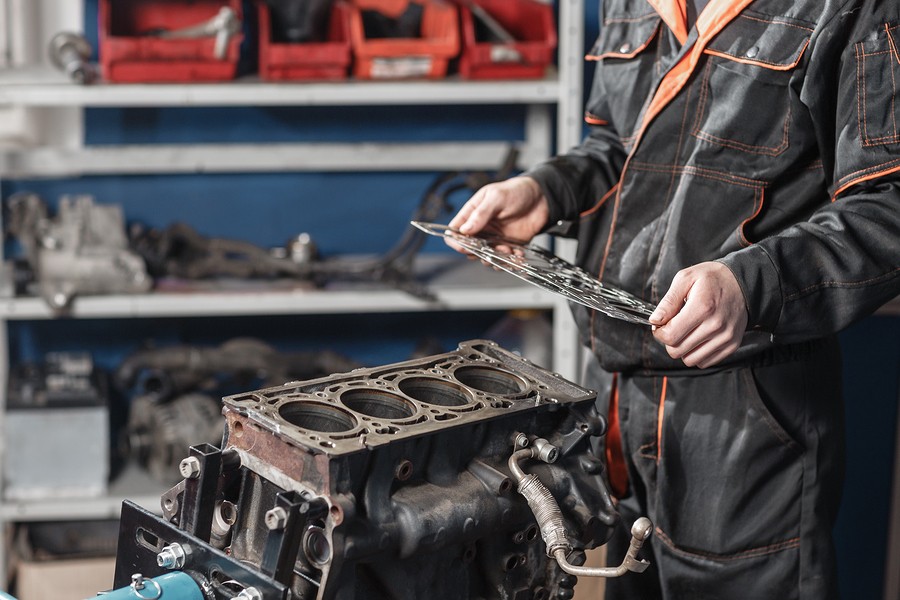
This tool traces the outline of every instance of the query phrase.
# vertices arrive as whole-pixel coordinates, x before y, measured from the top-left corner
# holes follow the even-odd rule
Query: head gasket
[[[652,305],[622,290],[601,282],[582,269],[537,246],[489,235],[467,236],[444,225],[414,221],[411,223],[426,233],[451,240],[457,246],[491,266],[511,274],[529,283],[614,318],[637,324],[649,325],[649,317],[655,309]]]

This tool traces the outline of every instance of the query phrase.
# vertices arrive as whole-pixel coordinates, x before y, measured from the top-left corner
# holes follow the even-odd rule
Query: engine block
[[[581,564],[584,549],[604,544],[619,520],[604,482],[604,465],[595,448],[607,425],[595,408],[595,394],[486,341],[475,340],[444,354],[225,397],[226,429],[222,447],[194,446],[180,468],[185,479],[162,497],[163,519],[127,502],[124,506],[116,575],[116,585],[127,585],[136,571],[150,577],[176,569],[190,574],[207,598],[288,599],[570,599],[576,577],[564,572],[548,552],[532,509],[516,489],[517,479],[508,464],[511,454],[537,440],[552,445],[555,461],[527,464],[557,501],[571,548],[566,550],[570,563]]]

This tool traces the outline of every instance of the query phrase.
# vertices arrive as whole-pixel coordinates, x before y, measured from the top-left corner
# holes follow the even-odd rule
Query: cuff
[[[779,271],[769,255],[761,246],[755,245],[727,255],[718,261],[730,269],[742,289],[748,312],[748,328],[774,333],[780,319],[784,303]]]

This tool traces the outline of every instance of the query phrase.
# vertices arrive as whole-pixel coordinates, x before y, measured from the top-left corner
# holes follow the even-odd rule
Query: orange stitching
[[[789,146],[790,104],[789,111],[783,123],[783,137],[779,146],[757,146],[719,137],[701,130],[702,122],[706,112],[706,107],[709,90],[711,86],[709,82],[712,70],[712,63],[708,62],[705,74],[701,84],[701,96],[698,102],[697,116],[691,131],[691,135],[703,140],[736,150],[754,154],[760,154],[770,156],[777,156],[784,152]]]
[[[703,77],[701,81],[701,94],[698,100],[698,106],[697,115],[695,118],[691,133],[692,135],[700,129],[704,117],[706,113],[706,103],[710,86],[709,81],[712,69],[712,62],[709,61],[704,71]]]
[[[810,40],[806,39],[804,44],[795,60],[791,64],[777,63],[769,61],[749,59],[725,52],[717,50],[705,49],[704,53],[728,59],[739,63],[752,65],[771,70],[780,71],[785,71],[794,69],[800,62],[809,44]]]
[[[887,23],[885,23],[885,27],[887,35],[888,40],[895,57],[897,60],[898,64],[900,64],[900,53],[898,50],[891,33],[891,30],[896,28],[898,26],[892,27],[894,28],[889,27]]]
[[[579,217],[582,218],[590,215],[597,211],[602,206],[603,206],[608,199],[617,189],[619,185],[618,182],[609,189],[600,199],[594,206],[580,214]]]
[[[659,30],[659,23],[654,28],[649,37],[637,48],[633,51],[629,53],[614,52],[614,51],[604,53],[596,56],[592,56],[592,60],[600,60],[604,58],[609,58],[628,59],[633,58],[645,50],[650,44],[656,36]]]
[[[750,549],[733,554],[728,555],[711,553],[694,550],[685,550],[677,546],[673,541],[658,525],[655,529],[657,537],[673,551],[680,554],[687,556],[699,557],[719,561],[730,561],[748,558],[755,558],[779,552],[783,550],[798,548],[800,547],[800,538],[796,537],[769,545]]]
[[[862,103],[863,97],[862,70],[862,66],[860,58],[860,49],[861,43],[857,43],[855,46],[856,61],[857,67],[857,93],[858,115],[858,129],[860,134],[860,138],[863,142],[866,138],[864,131],[865,127],[863,120],[863,111],[864,111]]]
[[[725,172],[716,171],[704,168],[686,165],[685,166],[673,165],[658,165],[650,163],[634,162],[631,165],[639,170],[652,172],[669,173],[687,173],[716,180],[732,183],[753,189],[767,186],[767,182],[738,176]]]
[[[894,166],[892,165],[900,164],[900,159],[896,159],[877,165],[864,168],[849,174],[841,178],[839,182],[852,177],[856,175],[868,172],[876,171],[884,167],[888,167],[885,173],[886,174],[893,172],[894,169],[888,168],[889,165]]]
[[[779,20],[773,17],[769,20],[768,20],[743,14],[738,17],[743,18],[750,20],[771,24],[777,24],[800,29],[810,32],[814,32],[813,28],[806,27],[788,22],[787,21]]]
[[[897,131],[895,101],[895,94],[891,94],[890,111],[894,133],[893,137],[897,139]],[[890,60],[888,60],[889,65],[888,69],[891,75],[892,85],[893,90],[898,90],[894,74],[894,69],[890,64]],[[887,32],[889,41],[892,42],[889,30]]]
[[[795,300],[809,293],[816,291],[825,287],[834,288],[855,288],[893,278],[896,273],[900,272],[900,267],[893,268],[893,270],[883,274],[863,280],[849,282],[833,281],[823,281],[807,287],[785,297],[785,301],[790,301]]]

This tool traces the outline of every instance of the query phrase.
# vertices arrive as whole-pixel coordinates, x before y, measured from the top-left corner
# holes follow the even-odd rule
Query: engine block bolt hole
[[[309,561],[314,565],[321,567],[326,565],[331,560],[331,547],[324,530],[319,527],[309,527],[304,534],[302,544],[304,553]]]
[[[395,478],[400,481],[407,481],[411,477],[413,470],[413,465],[409,460],[405,460],[405,459],[400,461],[395,470]]]
[[[380,419],[393,420],[407,418],[416,413],[415,406],[407,400],[396,394],[380,390],[364,389],[355,389],[344,392],[340,397],[341,403],[348,408],[358,413]]]
[[[525,555],[512,554],[505,557],[503,563],[503,569],[506,573],[518,567],[520,564],[524,564]]]
[[[445,380],[432,377],[411,377],[401,381],[398,387],[403,393],[417,401],[428,404],[448,407],[463,406],[474,402],[474,397],[461,386]]]

